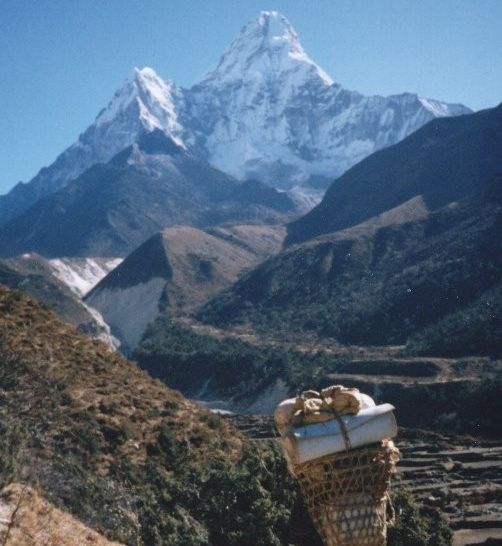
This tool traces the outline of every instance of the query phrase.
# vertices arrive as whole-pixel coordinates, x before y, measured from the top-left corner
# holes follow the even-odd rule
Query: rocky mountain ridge
[[[394,146],[373,154],[335,181],[320,204],[308,214],[289,225],[285,250],[262,264],[208,304],[198,315],[201,320],[219,326],[251,325],[263,334],[306,335],[310,332],[348,344],[365,345],[408,345],[408,350],[431,355],[454,356],[478,354],[499,355],[502,345],[500,325],[502,320],[501,275],[502,133],[502,106],[473,114],[434,121]]]
[[[255,178],[275,186],[292,189],[300,185],[303,200],[311,201],[312,185],[326,187],[326,183],[374,151],[397,142],[435,117],[451,116],[469,112],[467,107],[423,98],[409,93],[387,97],[366,97],[337,84],[307,56],[292,25],[278,12],[262,12],[258,18],[250,22],[223,55],[217,68],[190,89],[179,88],[175,83],[163,80],[150,68],[136,69],[86,131],[48,167],[43,169],[27,184],[19,184],[8,194],[0,198],[0,223],[5,223],[42,198],[60,189],[97,163],[106,163],[116,154],[137,140],[142,132],[160,129],[176,143],[218,168],[240,179]]]
[[[501,287],[501,201],[484,196],[447,207],[417,220],[375,228],[370,223],[320,237],[288,249],[266,261],[204,307],[198,315],[201,320],[222,327],[251,326],[263,334],[306,336],[310,333],[351,345],[405,345],[424,354],[445,355],[500,354]],[[500,195],[500,181],[495,183]]]
[[[61,257],[48,260],[49,266],[53,269],[54,275],[67,285],[77,296],[82,297],[86,294],[103,278],[114,269],[122,262],[122,258],[106,257],[100,258],[96,257],[76,258]]]
[[[227,223],[244,222],[274,223],[285,220],[297,210],[297,206],[286,194],[257,181],[240,182],[186,151],[158,128],[150,132],[141,134],[137,141],[113,157],[108,163],[94,165],[66,186],[36,202],[33,206],[0,228],[0,256],[10,257],[27,252],[36,252],[49,258],[68,257],[118,257],[127,255],[154,234],[169,226],[184,225],[204,227]]]
[[[359,224],[393,209],[395,213],[402,207],[413,202],[426,210],[432,211],[484,191],[502,171],[502,105],[459,117],[434,120],[400,142],[376,153],[365,159],[345,173],[330,186],[321,203],[308,213],[288,226],[287,245],[308,240],[323,234],[338,231]]]
[[[81,301],[79,292],[61,278],[59,264],[54,264],[40,256],[36,254],[26,254],[15,258],[0,261],[0,283],[11,288],[20,290],[51,308],[61,319],[74,326],[91,337],[99,339],[112,349],[116,349],[119,345],[119,341],[112,335],[110,329],[99,312]]]

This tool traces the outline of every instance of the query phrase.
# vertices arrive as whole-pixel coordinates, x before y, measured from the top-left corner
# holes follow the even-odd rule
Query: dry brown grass
[[[87,464],[100,474],[106,474],[111,463],[125,455],[133,464],[139,464],[146,459],[147,446],[157,441],[160,425],[168,425],[175,438],[186,439],[195,436],[206,438],[208,442],[201,442],[192,456],[199,459],[239,456],[242,446],[242,436],[223,419],[211,428],[207,425],[208,411],[184,398],[181,394],[168,388],[161,382],[153,379],[119,354],[111,352],[101,342],[90,339],[59,320],[53,312],[38,303],[0,285],[0,333],[3,347],[14,354],[25,369],[25,373],[17,373],[18,384],[15,389],[6,393],[7,401],[16,404],[18,414],[29,432],[40,429],[40,424],[45,422],[41,439],[33,448],[35,456],[51,459],[61,437],[71,440],[77,425],[84,419],[98,425],[100,435],[123,433],[125,440],[118,443],[113,450],[102,450],[90,455]]]
[[[173,279],[166,285],[171,309],[175,313],[187,314],[192,312],[223,289],[234,283],[243,272],[255,266],[267,257],[279,252],[285,235],[285,228],[281,226],[236,225],[232,226],[214,228],[206,231],[186,226],[169,228],[163,231],[163,240],[169,262],[173,270]]]
[[[88,527],[69,514],[60,510],[44,499],[31,487],[18,483],[14,483],[0,491],[0,546],[120,546],[120,543],[110,541]]]

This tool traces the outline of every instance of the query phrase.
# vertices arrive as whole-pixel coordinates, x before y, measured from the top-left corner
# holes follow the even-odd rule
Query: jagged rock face
[[[0,198],[0,222],[4,223],[28,207],[41,197],[57,190],[96,163],[104,162],[135,141],[142,132],[160,128],[179,145],[206,159],[214,166],[242,179],[253,177],[276,186],[291,188],[313,180],[322,185],[376,150],[398,141],[433,118],[465,113],[470,110],[461,105],[450,105],[408,93],[387,97],[366,97],[356,92],[345,90],[310,59],[303,49],[295,31],[283,16],[275,12],[263,12],[257,19],[249,23],[223,55],[217,68],[190,89],[179,88],[172,82],[163,81],[151,68],[136,70],[92,124],[50,167],[42,169],[30,183],[17,185],[9,194]]]
[[[322,95],[333,83],[327,74],[311,61],[303,49],[294,30],[282,16],[271,13],[262,13],[258,20],[248,24],[223,55],[217,68],[190,90],[187,105],[189,109],[189,123],[193,128],[194,145],[205,151],[210,161],[220,165],[222,169],[244,178],[248,176],[259,177],[273,183],[284,183],[298,176],[296,164],[305,156],[315,157],[311,149],[317,137],[310,130],[317,130],[319,120],[316,115],[317,104],[324,102]]]
[[[82,297],[87,293],[103,278],[122,262],[122,258],[96,258],[92,257],[82,258],[72,258],[63,257],[46,261],[52,269],[55,276],[69,287],[77,296]]]
[[[179,130],[177,123],[174,104],[178,95],[176,87],[169,82],[164,82],[150,69],[145,68],[141,71],[135,69],[132,77],[117,91],[107,107],[100,112],[92,125],[48,167],[43,169],[27,184],[17,184],[10,193],[0,199],[0,223],[3,223],[27,208],[43,196],[53,193],[77,177],[94,164],[107,162],[117,153],[133,143],[142,132],[161,128],[179,144],[179,140],[176,135]]]
[[[209,160],[223,170],[241,178],[255,177],[273,184],[288,187],[303,183],[311,176],[322,176],[331,179],[374,151],[396,142],[436,116],[454,115],[467,111],[464,107],[425,100],[408,93],[390,97],[365,97],[357,92],[345,90],[310,59],[304,50],[295,31],[283,16],[275,12],[263,12],[258,19],[248,24],[224,54],[217,68],[188,92],[187,105],[196,148],[202,148]]]

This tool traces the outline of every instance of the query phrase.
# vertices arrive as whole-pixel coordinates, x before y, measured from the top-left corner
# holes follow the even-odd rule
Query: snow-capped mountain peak
[[[89,128],[47,168],[42,170],[29,184],[18,184],[9,195],[0,198],[0,224],[14,217],[42,197],[56,191],[94,164],[107,161],[132,144],[145,132],[161,130],[177,145],[223,171],[240,179],[255,179],[273,186],[311,195],[312,187],[321,188],[369,154],[399,141],[434,118],[471,112],[465,106],[422,98],[410,92],[391,96],[365,96],[336,84],[306,53],[295,30],[284,16],[274,11],[265,11],[246,25],[224,53],[216,67],[189,90],[162,79],[150,68],[135,69]]]
[[[179,90],[172,81],[163,81],[151,67],[145,67],[141,69],[135,68],[131,76],[115,94],[108,106],[98,116],[96,120],[96,126],[113,123],[120,116],[130,116],[137,117],[142,127],[148,131],[159,129],[165,131],[179,146],[184,146],[180,136],[182,129],[177,118],[177,111],[181,96]]]
[[[461,104],[451,104],[436,100],[420,97],[418,99],[421,105],[435,117],[444,117],[460,115],[466,113],[466,108]]]
[[[216,69],[210,72],[203,81],[202,86],[212,81],[225,81],[253,79],[277,80],[281,73],[296,71],[306,71],[309,77],[319,77],[326,85],[330,85],[334,82],[322,69],[311,60],[301,45],[298,35],[288,20],[281,14],[275,11],[262,11],[257,19],[252,20],[242,29],[241,33],[231,44],[223,54]]]

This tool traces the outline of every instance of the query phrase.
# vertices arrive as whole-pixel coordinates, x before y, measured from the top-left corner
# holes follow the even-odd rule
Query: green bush
[[[20,426],[16,424],[9,418],[0,413],[0,489],[19,478],[21,472],[23,461],[23,455],[25,440],[25,436]]]
[[[330,383],[328,375],[343,367],[347,360],[344,356],[321,352],[307,353],[290,350],[271,345],[255,345],[231,337],[220,339],[196,333],[166,316],[162,316],[149,327],[143,341],[132,356],[138,364],[152,375],[164,381],[170,386],[180,390],[189,396],[196,394],[210,382],[211,390],[219,392],[221,396],[228,398],[245,392],[248,396],[265,388],[279,378],[296,390],[315,387],[323,387]]]
[[[393,500],[396,512],[396,526],[388,530],[388,546],[451,546],[452,542],[452,532],[444,519],[436,509],[418,507],[413,501],[409,492],[403,491],[399,491],[394,494]]]

